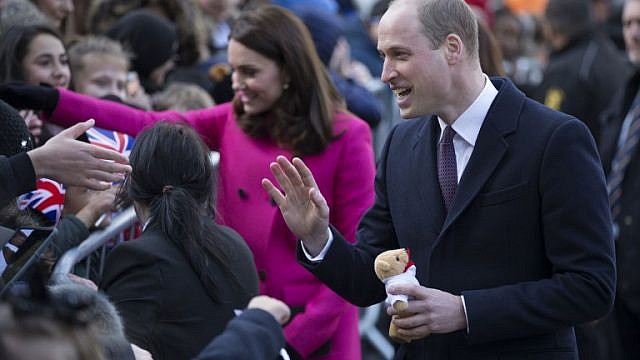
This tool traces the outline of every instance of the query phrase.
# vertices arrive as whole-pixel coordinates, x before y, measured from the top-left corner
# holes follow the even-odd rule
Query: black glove
[[[22,82],[9,82],[4,84],[0,84],[0,98],[16,109],[25,109],[38,110],[50,113],[54,111],[57,105],[59,98],[59,92],[54,88],[43,85],[33,85]]]

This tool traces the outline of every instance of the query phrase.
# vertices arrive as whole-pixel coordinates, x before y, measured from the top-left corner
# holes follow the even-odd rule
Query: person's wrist
[[[99,216],[95,211],[88,206],[86,206],[83,208],[75,214],[76,218],[77,218],[85,225],[87,229],[90,229],[97,220],[98,220]]]
[[[34,149],[26,153],[31,161],[34,171],[36,179],[42,178],[44,177],[48,177],[48,171],[46,168],[46,164],[47,162],[44,157],[45,153],[42,147]]]
[[[325,246],[329,238],[329,232],[326,230],[322,232],[322,235],[319,233],[313,236],[311,236],[307,239],[301,239],[308,253],[313,257],[314,257],[321,253],[322,250]]]

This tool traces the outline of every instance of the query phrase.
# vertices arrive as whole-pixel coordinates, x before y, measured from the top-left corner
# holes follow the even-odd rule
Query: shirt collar
[[[452,127],[460,137],[473,147],[474,147],[481,127],[487,115],[491,105],[498,93],[497,90],[486,74],[483,74],[485,81],[485,85],[482,91],[470,106],[453,122]],[[441,129],[441,134],[447,125],[442,119],[438,117],[439,124]]]
[[[149,217],[144,223],[142,226],[142,231],[145,231],[148,226],[151,222],[152,221],[152,217]]]

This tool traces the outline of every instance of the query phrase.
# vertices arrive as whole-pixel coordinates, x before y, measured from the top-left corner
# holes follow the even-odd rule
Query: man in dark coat
[[[413,340],[399,347],[396,359],[528,359],[551,360],[578,359],[573,326],[602,317],[610,310],[614,299],[615,271],[611,224],[605,180],[594,141],[586,126],[574,117],[551,110],[527,98],[506,78],[487,79],[479,66],[476,21],[470,8],[461,0],[395,0],[380,21],[378,47],[384,58],[382,78],[394,92],[403,118],[422,117],[399,124],[389,136],[378,167],[375,186],[376,202],[360,223],[357,245],[349,245],[328,222],[330,212],[309,170],[300,159],[278,158],[270,167],[281,187],[277,189],[267,178],[262,184],[280,208],[290,229],[302,240],[298,248],[298,260],[341,296],[363,307],[385,299],[385,287],[374,274],[373,259],[384,250],[410,247],[420,285],[393,285],[387,291],[411,296],[404,318],[393,319],[400,335]],[[399,313],[389,306],[388,314]]]
[[[639,120],[636,113],[640,108],[640,40],[640,0],[626,0],[623,13],[623,32],[627,54],[635,68],[635,73],[626,83],[618,94],[605,118],[601,143],[601,155],[608,181],[613,215],[618,277],[616,300],[612,317],[615,323],[614,331],[606,332],[614,335],[613,353],[608,355],[607,359],[640,359],[640,293],[640,268],[638,264],[640,257],[640,172],[640,155],[637,144]]]
[[[628,76],[629,66],[623,55],[608,38],[595,31],[596,25],[592,18],[591,0],[549,0],[545,11],[544,24],[545,34],[551,49],[549,61],[543,75],[543,81],[534,92],[534,98],[552,108],[574,116],[583,121],[591,131],[597,141],[600,135],[600,118],[603,111],[608,107],[617,88]]]

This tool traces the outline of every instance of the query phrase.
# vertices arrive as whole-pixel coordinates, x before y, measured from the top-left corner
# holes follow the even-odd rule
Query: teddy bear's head
[[[375,258],[374,265],[374,270],[379,279],[383,280],[389,277],[403,273],[406,269],[410,258],[407,249],[401,248],[403,249],[395,249],[386,251],[381,253]]]

